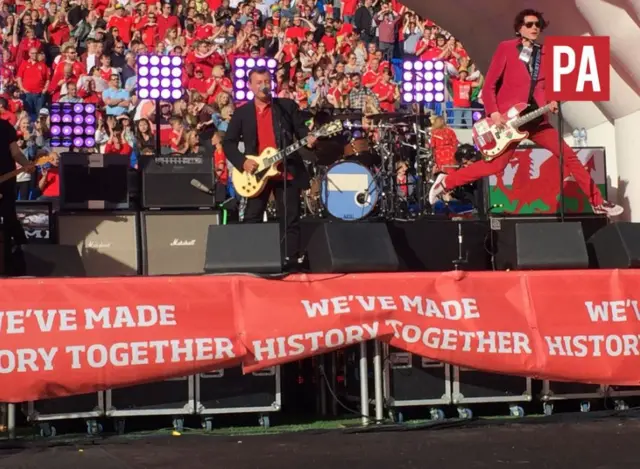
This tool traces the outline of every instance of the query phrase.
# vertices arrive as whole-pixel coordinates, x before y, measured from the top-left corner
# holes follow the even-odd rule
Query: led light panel
[[[96,119],[96,106],[93,104],[54,102],[51,106],[50,112],[51,134],[51,144],[53,147],[82,148],[90,149],[95,147]]]
[[[445,69],[444,64],[441,60],[435,61],[409,60],[403,62],[402,67],[401,87],[402,102],[406,104],[419,103],[444,102],[445,98]]]
[[[266,67],[270,71],[272,79],[272,92],[276,90],[275,74],[278,64],[276,60],[272,58],[236,58],[233,65],[232,79],[233,85],[233,97],[235,101],[240,102],[251,100],[254,96],[252,91],[249,88],[248,80],[250,71],[255,68]]]
[[[137,95],[140,99],[163,100],[178,100],[182,98],[183,94],[183,57],[175,56],[145,55],[139,55],[136,60],[137,62]]]

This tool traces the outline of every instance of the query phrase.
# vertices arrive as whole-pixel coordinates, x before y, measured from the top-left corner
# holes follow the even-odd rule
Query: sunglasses
[[[531,28],[535,26],[535,27],[540,28],[541,25],[539,21],[534,21],[536,22],[528,22],[524,23],[524,26],[528,28]]]

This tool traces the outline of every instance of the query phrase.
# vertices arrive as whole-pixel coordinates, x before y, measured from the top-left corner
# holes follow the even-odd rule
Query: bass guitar
[[[278,165],[283,159],[297,151],[308,143],[309,137],[328,137],[343,131],[343,123],[339,119],[323,126],[317,130],[312,132],[306,137],[279,151],[273,148],[267,148],[262,152],[260,156],[254,156],[246,155],[246,158],[255,161],[258,165],[257,169],[252,173],[250,173],[233,168],[232,173],[232,182],[235,190],[240,196],[248,198],[254,198],[261,194],[265,188],[268,181],[281,173]]]
[[[21,167],[0,176],[0,184],[1,184],[11,179],[16,177],[23,172],[27,171],[27,168]],[[36,166],[41,166],[47,163],[51,163],[54,159],[54,156],[41,156],[32,163]],[[0,193],[0,200],[3,196]]]
[[[530,105],[521,103],[512,107],[503,117],[506,122],[503,126],[495,124],[491,118],[486,118],[479,121],[474,124],[472,130],[472,137],[476,146],[486,161],[490,161],[501,155],[511,144],[520,142],[528,138],[529,133],[520,131],[519,128],[525,124],[534,120],[550,112],[551,108],[549,104],[530,113],[522,115],[522,112]]]

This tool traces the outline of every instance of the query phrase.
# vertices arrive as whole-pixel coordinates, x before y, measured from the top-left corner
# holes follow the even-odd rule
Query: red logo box
[[[546,96],[549,101],[608,101],[610,97],[610,38],[593,36],[553,36],[546,38],[544,46],[545,52],[544,68],[545,76]]]

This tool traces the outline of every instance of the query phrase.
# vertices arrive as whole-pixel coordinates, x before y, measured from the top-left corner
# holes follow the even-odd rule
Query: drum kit
[[[430,116],[404,113],[384,113],[365,115],[360,112],[324,114],[319,110],[313,117],[313,126],[319,126],[330,120],[342,120],[344,131],[340,136],[317,140],[315,152],[307,152],[303,157],[308,170],[312,177],[311,186],[303,195],[303,213],[308,217],[330,218],[353,221],[375,217],[387,219],[409,219],[433,212],[427,202],[429,189],[433,183],[434,158],[430,145]]]

